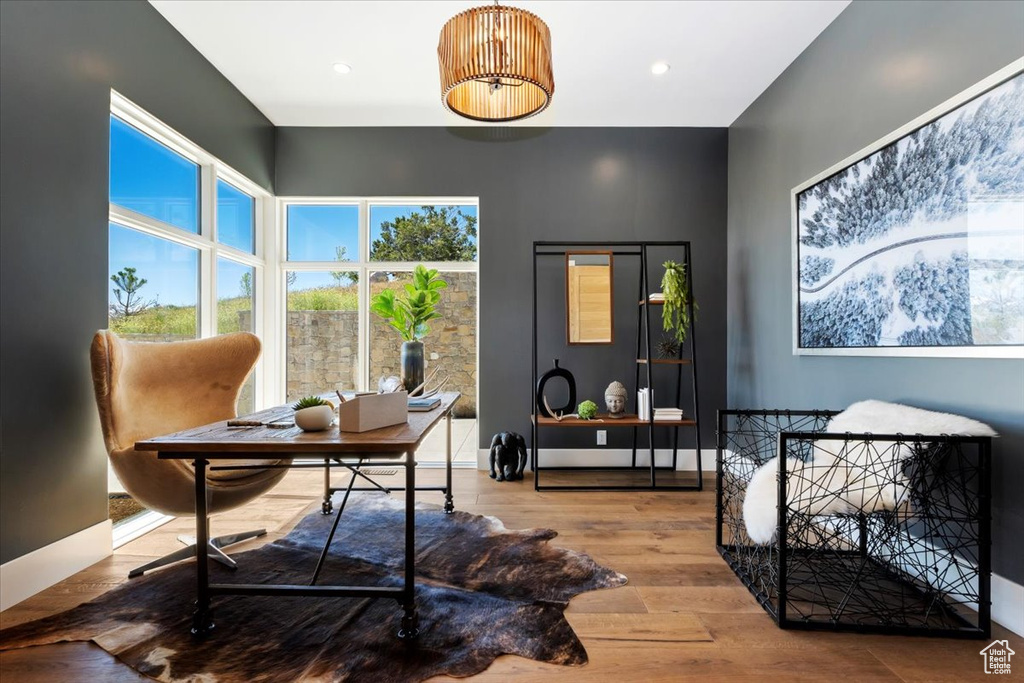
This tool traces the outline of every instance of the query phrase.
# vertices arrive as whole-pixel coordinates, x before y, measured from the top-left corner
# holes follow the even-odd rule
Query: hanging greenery
[[[680,344],[685,341],[690,324],[690,299],[689,280],[686,273],[685,266],[677,262],[669,260],[663,263],[665,270],[661,284],[664,301],[662,315],[663,331],[672,333],[675,340]],[[697,305],[693,301],[693,310],[697,310]]]

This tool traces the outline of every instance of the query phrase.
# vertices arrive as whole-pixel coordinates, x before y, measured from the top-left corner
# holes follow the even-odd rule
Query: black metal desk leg
[[[331,462],[329,458],[324,458],[324,491],[321,511],[323,515],[330,515],[333,510],[331,486]]]
[[[209,617],[210,605],[208,560],[209,552],[209,523],[207,499],[206,474],[208,462],[200,457],[194,460],[195,481],[196,545],[197,600],[191,632],[194,637],[205,637],[215,627]]]
[[[446,417],[446,428],[447,432],[446,441],[446,483],[444,513],[449,514],[454,512],[453,496],[452,489],[452,461],[453,457],[452,450],[452,414],[450,410]]]
[[[405,577],[402,601],[403,615],[398,636],[403,639],[414,639],[418,634],[418,620],[415,601],[415,451],[410,451],[406,455],[405,510]]]

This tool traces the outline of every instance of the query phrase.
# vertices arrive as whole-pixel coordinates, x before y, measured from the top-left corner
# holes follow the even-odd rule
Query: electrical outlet
[[[597,445],[607,445],[607,430],[597,430]]]

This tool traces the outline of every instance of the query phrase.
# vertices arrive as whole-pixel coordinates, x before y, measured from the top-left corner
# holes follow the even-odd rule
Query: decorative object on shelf
[[[576,386],[575,379],[571,372],[559,366],[559,358],[553,360],[554,368],[545,373],[538,382],[536,390],[536,404],[538,412],[545,417],[556,417],[556,413],[564,413],[572,409],[576,404]],[[547,382],[555,378],[564,379],[567,384],[568,392],[568,402],[556,411],[549,406],[544,395],[544,390]]]
[[[665,407],[661,408],[655,407],[654,410],[653,420],[656,422],[677,422],[682,420],[684,416],[684,412],[681,408],[669,407]]]
[[[524,436],[514,432],[498,432],[492,439],[489,456],[489,463],[490,467],[489,476],[499,482],[506,481],[515,481],[523,478],[523,473],[527,460],[527,454]]]
[[[651,419],[651,397],[652,393],[650,387],[644,387],[638,390],[637,405],[638,418],[645,421]]]
[[[597,404],[590,400],[586,400],[580,403],[577,409],[577,416],[582,420],[592,420],[596,417],[598,408]]]
[[[614,342],[614,278],[613,251],[575,251],[565,253],[566,265],[565,273],[566,283],[566,324],[567,344],[574,345],[610,344]]]
[[[663,298],[662,321],[664,331],[672,333],[675,340],[680,344],[685,342],[690,324],[690,288],[685,266],[675,261],[670,260],[663,263],[665,271],[661,282]],[[696,303],[692,304],[696,310]]]
[[[657,350],[660,358],[669,359],[678,357],[681,345],[675,338],[665,336],[657,343]]]
[[[1024,245],[1021,180],[1024,173],[1024,83],[1024,60],[1020,60],[792,190],[794,319],[792,323],[795,355],[935,356],[1024,358],[1024,269],[1019,258]]]
[[[297,401],[292,407],[295,412],[295,424],[304,431],[321,431],[327,429],[333,423],[335,407],[331,402],[316,396],[308,396]]]
[[[477,7],[461,12],[450,19],[441,29],[438,46],[442,99],[445,108],[465,118],[482,121],[501,122],[523,119],[539,113],[549,106],[554,93],[550,31],[545,22],[532,13],[521,9],[499,5],[496,0],[494,5]]]
[[[402,384],[411,393],[418,388],[422,389],[424,381],[424,350],[422,341],[430,332],[428,321],[441,317],[435,309],[440,300],[440,291],[448,286],[446,281],[438,276],[438,271],[434,269],[429,270],[421,264],[414,269],[412,283],[406,284],[404,294],[397,295],[389,288],[373,296],[370,309],[398,331],[403,341],[401,352]]]
[[[549,415],[546,416],[551,417],[560,422],[564,419],[571,418],[577,418],[579,417],[577,413],[571,413],[567,414],[562,410],[556,411],[551,408],[547,401],[546,397],[543,397],[543,407]]]
[[[627,389],[620,381],[614,381],[605,389],[605,400],[607,411],[607,417],[615,419],[621,418],[625,415],[625,411],[627,400]]]

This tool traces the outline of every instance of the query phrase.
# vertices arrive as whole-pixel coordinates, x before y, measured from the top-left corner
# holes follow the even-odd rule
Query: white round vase
[[[329,405],[320,405],[306,408],[296,411],[294,416],[296,425],[305,431],[321,431],[330,427],[334,419],[334,409]]]

